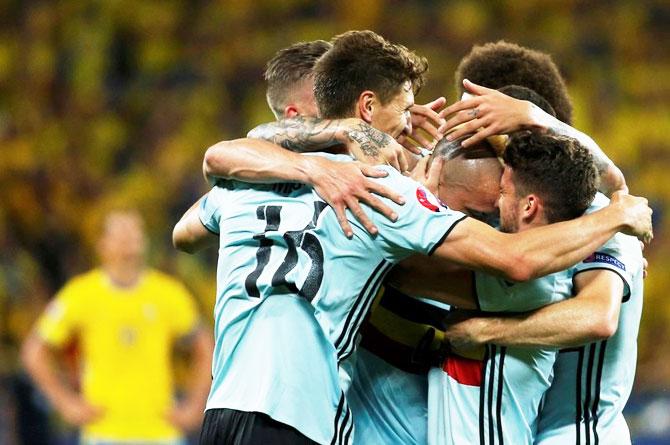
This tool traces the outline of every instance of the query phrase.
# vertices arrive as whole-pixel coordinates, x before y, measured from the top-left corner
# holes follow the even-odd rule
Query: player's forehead
[[[113,212],[107,215],[104,222],[104,226],[103,235],[119,235],[131,233],[139,233],[143,232],[144,224],[142,217],[138,213],[130,211],[121,211],[117,212]]]
[[[403,109],[406,109],[414,104],[414,94],[411,82],[406,80],[401,86],[396,94],[392,97],[390,102]]]
[[[509,165],[505,165],[503,169],[502,175],[500,181],[500,187],[507,190],[514,189],[513,176],[513,170]]]

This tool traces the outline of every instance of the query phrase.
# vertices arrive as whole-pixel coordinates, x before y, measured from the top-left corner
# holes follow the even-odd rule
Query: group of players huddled
[[[460,63],[455,78],[463,99],[447,107],[444,97],[416,106],[414,96],[426,80],[427,59],[370,31],[349,31],[330,40],[299,43],[278,52],[266,67],[267,100],[278,121],[254,128],[246,138],[214,144],[205,154],[204,171],[214,187],[179,220],[173,234],[176,247],[191,252],[219,243],[212,383],[200,441],[204,444],[630,444],[630,435],[621,412],[632,389],[642,297],[643,262],[641,242],[651,239],[651,212],[645,199],[628,195],[623,175],[591,138],[570,127],[572,110],[563,80],[549,55],[503,41],[475,47]]]

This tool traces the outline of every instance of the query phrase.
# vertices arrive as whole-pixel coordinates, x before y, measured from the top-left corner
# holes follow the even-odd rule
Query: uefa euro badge
[[[441,204],[434,195],[422,186],[419,186],[416,191],[416,197],[419,203],[424,207],[429,210],[433,212],[439,212],[440,210]]]

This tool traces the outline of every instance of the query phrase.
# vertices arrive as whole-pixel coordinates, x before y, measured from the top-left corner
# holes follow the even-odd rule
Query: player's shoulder
[[[396,169],[388,165],[379,165],[374,168],[388,173],[386,176],[378,178],[370,178],[373,180],[389,188],[402,195],[406,198],[417,195],[424,197],[433,201],[437,201],[437,199],[432,199],[432,193],[427,190],[423,185],[412,178],[402,174]]]
[[[398,170],[391,166],[387,165],[378,165],[373,168],[383,171],[387,173],[387,175],[383,177],[379,178],[372,178],[376,181],[382,183],[387,186],[395,187],[396,189],[403,188],[415,188],[420,184],[412,178],[408,176],[401,174]]]
[[[619,251],[623,254],[634,256],[641,256],[642,252],[640,244],[636,237],[635,237],[618,232],[600,249]],[[598,191],[586,213],[592,213],[609,205],[610,199]]]
[[[70,302],[67,304],[73,304],[80,305],[91,300],[90,295],[97,292],[103,287],[104,281],[104,274],[101,268],[97,268],[75,275],[68,280],[56,294],[56,300]]]
[[[164,272],[154,268],[148,268],[145,272],[145,278],[149,284],[156,286],[160,286],[164,288],[169,289],[181,290],[185,288],[184,284],[176,278]]]
[[[75,275],[68,280],[64,285],[63,289],[67,289],[71,290],[75,289],[86,288],[93,286],[99,285],[103,282],[104,276],[102,269],[96,268],[91,270]]]
[[[592,213],[605,207],[609,205],[610,199],[601,192],[597,192],[590,205],[587,209],[585,213]]]

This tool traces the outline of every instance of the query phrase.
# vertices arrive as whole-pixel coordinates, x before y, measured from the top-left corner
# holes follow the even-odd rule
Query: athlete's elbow
[[[610,195],[617,191],[621,191],[628,194],[628,189],[625,178],[621,170],[617,166],[612,163],[609,166],[606,171],[601,178],[601,182],[604,186],[606,194]]]
[[[536,277],[538,272],[536,266],[530,261],[524,257],[513,256],[508,257],[504,266],[505,267],[504,272],[506,279],[516,282],[521,282],[528,281]]]
[[[45,351],[42,343],[33,333],[27,337],[22,346],[20,352],[20,359],[27,371],[32,374],[40,359],[40,356],[43,356]]]
[[[619,326],[618,320],[613,317],[604,317],[598,324],[598,334],[602,340],[605,340],[616,334],[617,329]]]
[[[172,242],[174,247],[178,250],[187,253],[191,254],[196,252],[195,243],[190,238],[186,230],[178,223],[173,230],[172,237]]]
[[[206,179],[211,182],[212,178],[219,177],[228,177],[229,173],[225,156],[227,142],[223,141],[216,144],[210,147],[206,150],[203,162],[203,173]]]
[[[605,340],[613,336],[616,332],[618,328],[618,321],[616,318],[609,316],[603,316],[599,317],[596,317],[591,330],[591,336],[593,341]]]

